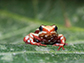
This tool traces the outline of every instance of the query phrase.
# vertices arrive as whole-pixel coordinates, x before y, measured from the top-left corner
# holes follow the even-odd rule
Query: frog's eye
[[[57,31],[58,27],[56,25],[55,27],[55,31]]]
[[[39,30],[42,31],[43,29],[42,25],[41,27],[40,25]]]

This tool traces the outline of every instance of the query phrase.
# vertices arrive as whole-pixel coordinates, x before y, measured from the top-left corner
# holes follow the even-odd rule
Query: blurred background
[[[0,0],[0,59],[1,57],[0,62],[5,63],[16,63],[14,62],[21,63],[28,63],[26,62],[35,63],[58,63],[56,62],[63,63],[80,63],[78,62],[82,63],[84,62],[83,58],[84,58],[84,39],[84,5],[84,1],[82,0]],[[49,45],[46,47],[41,47],[43,46],[38,47],[34,45],[25,45],[25,43],[23,41],[24,36],[25,36],[31,32],[34,32],[41,24],[48,25],[52,25],[54,24],[58,26],[58,32],[59,34],[63,34],[66,38],[66,43],[68,43],[68,46],[65,46],[65,51],[64,51],[61,49],[58,53],[57,48],[59,47],[53,47]],[[78,53],[78,54],[76,53],[77,51]]]
[[[29,18],[36,19],[48,22],[52,22],[56,24],[64,25],[67,24],[66,21],[70,24],[67,26],[73,25],[71,26],[84,27],[84,25],[80,25],[83,23],[84,19],[84,1],[82,0],[23,0],[25,1],[21,0],[6,0],[8,1],[4,0],[0,0],[0,8],[1,10],[5,10],[16,14],[24,16]]]

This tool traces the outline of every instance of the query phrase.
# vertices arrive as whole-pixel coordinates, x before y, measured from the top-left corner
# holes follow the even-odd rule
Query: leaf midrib
[[[37,54],[35,53],[43,54],[47,54],[45,53],[49,54],[53,53],[51,54],[84,54],[84,51],[17,51],[15,52],[6,52],[0,53],[0,55],[4,55],[11,54],[19,54],[28,53],[32,53]]]

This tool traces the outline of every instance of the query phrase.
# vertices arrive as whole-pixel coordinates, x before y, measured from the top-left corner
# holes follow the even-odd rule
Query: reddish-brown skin
[[[59,46],[58,51],[62,47],[63,50],[64,50],[64,47],[63,47],[64,45],[68,45],[65,42],[66,41],[66,38],[62,34],[58,34],[55,32],[54,27],[55,27],[55,25],[52,26],[44,26],[42,25],[42,27],[43,28],[42,31],[40,31],[39,29],[35,31],[34,33],[31,33],[26,36],[25,36],[23,40],[27,44],[37,45],[37,46],[46,46],[47,45]],[[44,33],[44,30],[46,33]],[[40,33],[41,32],[41,33]]]

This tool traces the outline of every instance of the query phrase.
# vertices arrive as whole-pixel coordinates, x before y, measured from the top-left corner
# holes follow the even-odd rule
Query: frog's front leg
[[[63,50],[65,50],[63,46],[68,44],[65,43],[66,39],[62,34],[59,34],[58,37],[58,41],[57,39],[58,42],[52,46],[58,46],[60,47],[56,50],[58,50],[62,47]]]
[[[38,42],[38,43],[34,41],[34,38],[40,41],[42,40],[37,36],[39,35],[35,33],[32,33],[28,34],[28,35],[24,37],[23,41],[27,44],[37,45],[37,46],[41,45],[42,46],[47,46],[45,44],[41,44],[41,42]]]

